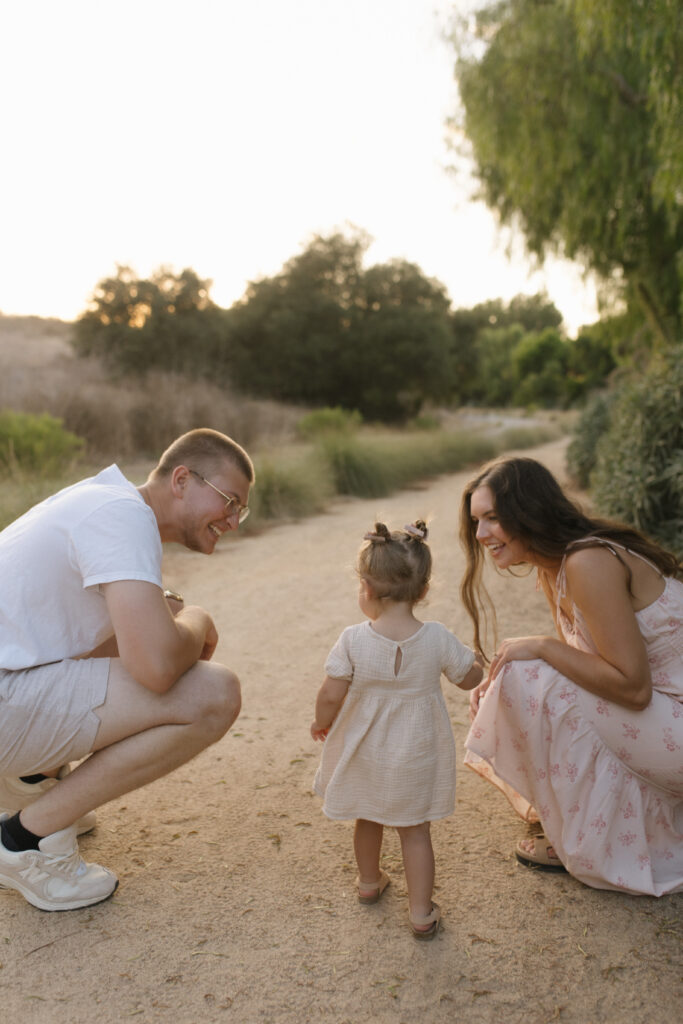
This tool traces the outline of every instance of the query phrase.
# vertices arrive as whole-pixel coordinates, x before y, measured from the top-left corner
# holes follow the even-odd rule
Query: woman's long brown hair
[[[589,537],[611,540],[648,559],[666,576],[683,576],[683,567],[674,555],[646,537],[637,530],[617,521],[589,517],[564,492],[551,472],[534,459],[523,457],[503,457],[486,464],[466,486],[462,498],[460,517],[460,540],[466,555],[467,563],[461,586],[461,597],[474,625],[474,641],[477,651],[486,657],[482,649],[481,622],[495,624],[495,610],[482,580],[484,553],[476,538],[477,524],[472,521],[471,500],[473,492],[483,485],[489,487],[494,497],[494,510],[502,527],[510,537],[523,541],[532,552],[543,558],[558,561],[577,543]],[[584,546],[597,546],[597,541],[588,541]]]

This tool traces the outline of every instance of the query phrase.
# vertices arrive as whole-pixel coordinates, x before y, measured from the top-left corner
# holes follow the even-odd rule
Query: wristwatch
[[[163,594],[164,598],[171,599],[184,604],[184,600],[181,594],[169,589],[164,589]]]

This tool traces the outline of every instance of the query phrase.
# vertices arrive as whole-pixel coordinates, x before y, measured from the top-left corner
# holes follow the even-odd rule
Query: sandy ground
[[[501,795],[464,767],[459,772],[456,814],[434,826],[438,899],[444,911],[444,928],[433,943],[416,943],[408,930],[405,890],[396,835],[388,830],[384,863],[394,882],[378,905],[362,908],[355,899],[351,824],[326,821],[310,788],[319,751],[307,733],[326,653],[343,627],[359,619],[352,563],[363,533],[378,516],[397,526],[418,516],[431,517],[436,578],[423,616],[443,620],[468,642],[472,634],[456,593],[462,565],[455,524],[464,473],[379,501],[352,500],[336,504],[330,513],[224,545],[210,560],[173,548],[166,559],[166,583],[212,611],[222,634],[217,656],[236,670],[243,684],[244,710],[232,733],[176,774],[100,810],[97,830],[81,840],[82,853],[115,869],[122,883],[112,900],[81,912],[44,915],[10,891],[0,891],[0,1013],[2,1020],[72,1024],[99,1021],[247,1022],[360,1024],[364,1022],[471,1022],[475,1024],[563,1022],[653,1024],[682,1018],[681,897],[639,898],[585,888],[569,876],[532,872],[516,864],[512,849],[525,830]],[[503,635],[550,631],[550,616],[532,580],[490,577]],[[467,730],[467,695],[444,683],[460,753]],[[562,476],[563,443],[553,443],[534,452]]]

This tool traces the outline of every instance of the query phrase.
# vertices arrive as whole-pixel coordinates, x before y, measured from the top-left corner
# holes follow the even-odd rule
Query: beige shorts
[[[70,761],[80,760],[92,750],[100,721],[94,709],[102,705],[106,699],[110,658],[81,660],[67,660],[17,671],[0,669],[0,776],[25,776],[58,767]]]

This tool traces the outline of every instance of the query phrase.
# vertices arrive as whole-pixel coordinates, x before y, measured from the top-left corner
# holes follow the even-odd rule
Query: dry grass
[[[229,388],[157,371],[143,377],[112,379],[97,360],[76,359],[70,347],[71,326],[61,321],[29,317],[0,317],[0,409],[34,413],[47,412],[61,419],[65,427],[86,440],[88,457],[124,460],[142,455],[157,456],[176,436],[194,427],[209,426],[227,433],[248,448],[258,448],[293,437],[302,411],[267,401],[253,400],[234,395]]]

